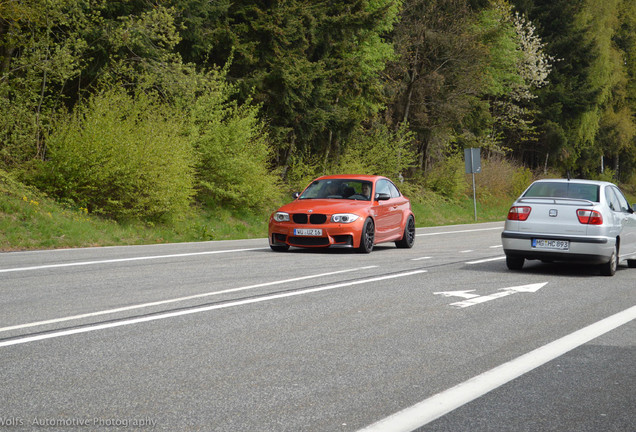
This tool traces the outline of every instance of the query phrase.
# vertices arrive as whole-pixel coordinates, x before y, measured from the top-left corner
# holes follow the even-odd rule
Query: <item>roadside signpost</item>
[[[474,215],[475,221],[477,221],[476,200],[475,174],[481,172],[480,148],[466,148],[464,152],[465,154],[465,166],[467,174],[472,174],[473,193],[474,209]]]

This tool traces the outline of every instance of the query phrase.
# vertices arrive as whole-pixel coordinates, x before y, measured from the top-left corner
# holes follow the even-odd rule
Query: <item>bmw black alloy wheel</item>
[[[399,248],[410,248],[413,246],[415,239],[415,224],[413,216],[409,216],[405,228],[402,239],[395,242],[396,246]]]
[[[361,239],[359,249],[359,251],[365,253],[369,253],[372,251],[374,243],[374,238],[375,230],[373,220],[369,218],[367,218],[364,224],[361,235]]]

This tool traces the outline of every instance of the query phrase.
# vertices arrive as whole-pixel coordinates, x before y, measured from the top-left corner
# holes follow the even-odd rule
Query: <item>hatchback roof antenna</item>
[[[570,170],[567,170],[567,180],[570,181],[571,179]]]

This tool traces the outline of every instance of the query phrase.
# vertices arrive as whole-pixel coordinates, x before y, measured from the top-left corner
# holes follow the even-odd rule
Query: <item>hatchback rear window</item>
[[[540,182],[532,185],[522,197],[540,197],[561,198],[582,199],[594,202],[599,202],[599,185],[570,182]]]

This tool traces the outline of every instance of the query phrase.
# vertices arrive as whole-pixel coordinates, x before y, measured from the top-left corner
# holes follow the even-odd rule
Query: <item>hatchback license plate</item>
[[[294,235],[297,236],[322,236],[322,229],[294,229]]]
[[[569,250],[569,241],[565,240],[558,240],[536,239],[532,239],[532,247],[537,248],[548,249],[565,250]]]

